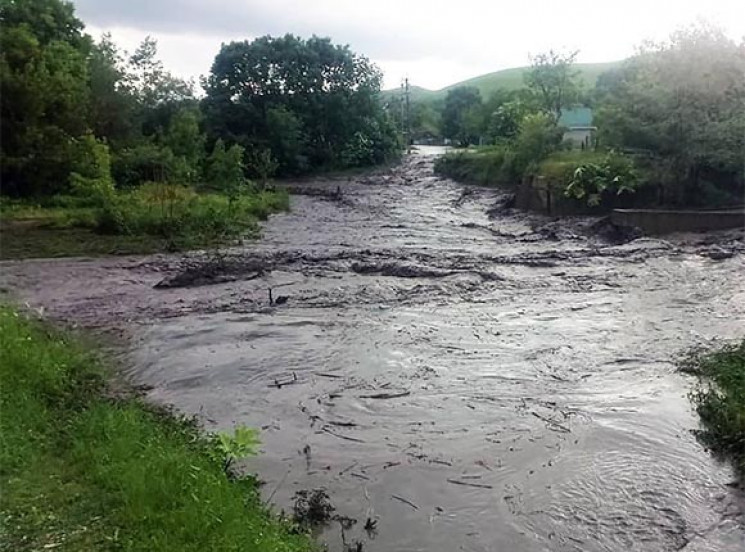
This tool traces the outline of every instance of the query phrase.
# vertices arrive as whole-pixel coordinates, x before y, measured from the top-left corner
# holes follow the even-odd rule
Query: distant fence
[[[644,209],[615,209],[611,215],[611,221],[618,226],[631,226],[640,228],[647,234],[662,234],[676,232],[696,232],[737,228],[745,228],[745,209],[709,210],[666,210]]]

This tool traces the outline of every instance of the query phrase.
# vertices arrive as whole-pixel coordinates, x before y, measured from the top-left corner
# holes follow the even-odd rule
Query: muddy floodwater
[[[264,499],[289,512],[297,490],[325,488],[339,514],[358,520],[343,532],[335,521],[320,536],[334,552],[363,541],[366,551],[745,551],[744,502],[729,466],[714,459],[690,433],[699,424],[686,396],[693,381],[677,373],[671,359],[689,346],[745,334],[745,245],[742,232],[608,241],[589,218],[562,222],[510,210],[499,191],[464,187],[433,175],[432,157],[420,152],[393,169],[353,179],[304,182],[293,186],[292,211],[269,219],[262,240],[219,253],[98,260],[2,262],[2,286],[46,315],[90,327],[120,330],[128,337],[127,375],[153,399],[199,417],[208,429],[227,429],[237,423],[261,428],[262,454],[245,464],[264,481]],[[373,532],[364,531],[367,518],[378,519]],[[269,306],[268,287],[281,304]]]

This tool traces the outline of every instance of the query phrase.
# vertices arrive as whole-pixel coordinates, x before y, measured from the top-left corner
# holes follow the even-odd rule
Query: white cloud
[[[355,50],[368,56],[385,70],[386,86],[396,86],[407,75],[413,83],[430,88],[438,88],[470,76],[527,63],[529,54],[559,47],[580,49],[580,61],[606,61],[627,57],[644,38],[662,39],[676,28],[703,18],[720,25],[735,38],[745,36],[745,1],[731,0],[629,0],[611,3],[598,0],[524,0],[517,2],[470,0],[271,0],[128,0],[75,0],[79,15],[94,33],[109,29],[117,42],[130,49],[148,33],[158,39],[162,58],[174,73],[188,77],[207,73],[221,43],[268,34],[292,33],[307,36],[313,33],[330,37],[336,42],[349,44]]]

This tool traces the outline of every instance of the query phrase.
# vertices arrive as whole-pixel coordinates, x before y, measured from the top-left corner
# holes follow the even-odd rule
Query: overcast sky
[[[337,43],[349,44],[352,49],[369,57],[384,71],[386,87],[398,86],[405,75],[413,84],[436,89],[470,77],[497,70],[527,64],[529,55],[553,48],[580,49],[579,61],[589,62],[619,60],[631,54],[643,39],[662,39],[675,29],[701,18],[721,26],[735,39],[745,37],[745,0],[626,0],[609,2],[605,0],[405,0],[74,0],[78,15],[95,37],[108,30],[120,46],[131,51],[148,34],[158,39],[160,56],[173,73],[186,78],[207,74],[221,43],[289,32],[306,37],[314,34],[331,37]]]

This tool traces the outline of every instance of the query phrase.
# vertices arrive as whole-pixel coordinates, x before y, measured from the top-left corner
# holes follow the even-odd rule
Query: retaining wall
[[[700,211],[694,210],[666,210],[644,209],[617,209],[611,212],[611,223],[621,226],[631,226],[640,228],[647,234],[662,234],[674,232],[697,232],[738,228],[745,228],[745,209],[715,210]]]

